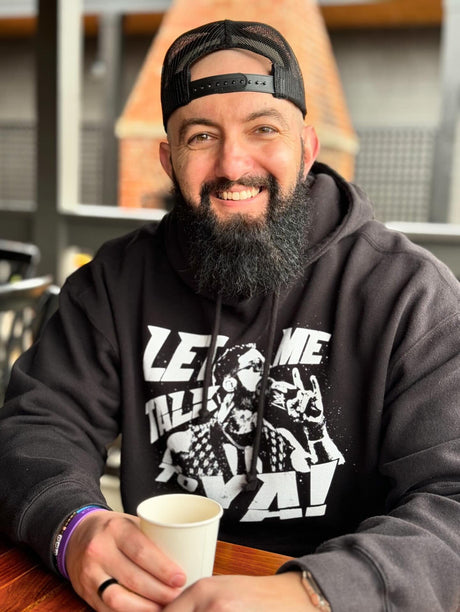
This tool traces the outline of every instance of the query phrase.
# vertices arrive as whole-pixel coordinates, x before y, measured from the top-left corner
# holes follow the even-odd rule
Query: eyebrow
[[[210,127],[217,127],[217,124],[209,119],[196,117],[198,118],[193,118],[184,120],[181,125],[179,131],[179,142],[182,142],[185,136],[185,134],[189,127],[197,125],[202,125]]]
[[[264,109],[260,111],[256,111],[250,114],[246,119],[247,122],[253,121],[261,118],[268,117],[276,119],[282,123],[287,128],[287,123],[283,116],[277,109],[273,108],[267,108],[269,109]]]

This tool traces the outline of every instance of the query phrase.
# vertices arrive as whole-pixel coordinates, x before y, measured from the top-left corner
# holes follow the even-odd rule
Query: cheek
[[[172,165],[176,178],[180,181],[186,180],[187,174],[188,163],[185,155],[181,154],[177,154],[172,157]]]
[[[280,180],[281,183],[286,181],[292,176],[296,176],[300,167],[300,158],[301,152],[299,148],[292,145],[291,146],[281,147],[274,147],[268,148],[265,152],[266,166],[270,173]]]
[[[198,195],[201,191],[201,187],[208,177],[208,164],[203,156],[183,155],[177,155],[173,162],[173,168],[182,190],[190,195]]]

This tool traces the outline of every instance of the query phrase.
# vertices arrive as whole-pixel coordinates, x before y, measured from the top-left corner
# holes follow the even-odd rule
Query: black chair
[[[59,288],[52,284],[52,276],[43,276],[18,281],[0,285],[0,401],[3,397],[9,378],[12,366],[17,357],[25,350],[39,337],[44,325],[57,307]]]
[[[40,251],[36,245],[14,241],[0,239],[0,284],[7,283],[13,280],[20,280],[30,278],[36,274],[37,266],[40,260]]]

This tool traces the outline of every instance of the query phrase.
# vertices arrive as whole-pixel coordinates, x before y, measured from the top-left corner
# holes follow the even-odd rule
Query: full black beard
[[[298,277],[302,269],[303,254],[307,246],[311,217],[311,199],[309,186],[301,177],[304,169],[301,169],[293,192],[285,198],[280,197],[278,183],[274,177],[236,180],[239,185],[250,186],[265,186],[269,191],[269,204],[266,214],[261,218],[253,219],[239,213],[224,221],[219,220],[211,208],[209,194],[216,190],[222,191],[230,188],[236,182],[220,181],[205,184],[201,190],[201,205],[196,207],[186,201],[181,192],[178,183],[175,179],[173,193],[175,205],[172,213],[186,229],[189,251],[190,266],[194,272],[198,290],[213,295],[221,294],[228,298],[246,299],[259,295],[267,295],[289,284]]]

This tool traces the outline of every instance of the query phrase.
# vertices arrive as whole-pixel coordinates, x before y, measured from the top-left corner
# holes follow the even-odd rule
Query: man
[[[60,308],[40,340],[16,365],[2,413],[0,451],[1,526],[10,537],[33,546],[47,563],[69,577],[76,591],[96,610],[164,610],[175,612],[212,609],[289,611],[318,609],[349,610],[457,611],[460,600],[460,384],[459,284],[450,272],[429,254],[375,221],[364,193],[315,160],[319,146],[313,127],[304,124],[305,102],[300,71],[292,51],[279,33],[263,24],[224,21],[203,26],[180,37],[166,55],[162,78],[162,102],[167,139],[159,148],[162,165],[175,184],[175,208],[157,227],[152,225],[105,245],[92,262],[70,277],[62,290]],[[227,576],[204,579],[183,592],[184,573],[143,536],[133,515],[142,498],[189,488],[202,491],[225,505],[220,538],[294,556],[274,577]],[[108,443],[122,432],[121,490],[127,515],[108,511],[98,485]],[[212,462],[210,469],[198,469],[197,453],[205,448]]]

